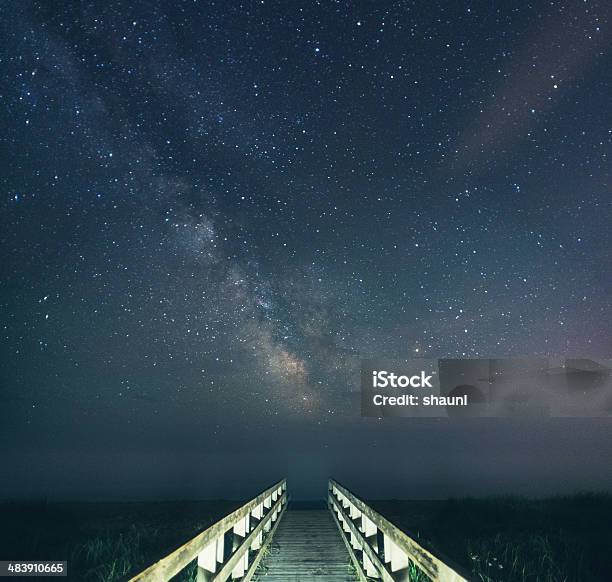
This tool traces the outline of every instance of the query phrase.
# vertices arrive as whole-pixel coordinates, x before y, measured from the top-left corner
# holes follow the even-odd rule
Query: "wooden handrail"
[[[406,572],[411,562],[429,578],[435,582],[470,582],[470,577],[463,569],[455,565],[451,566],[442,560],[394,525],[336,481],[330,478],[328,490],[328,504],[346,544],[361,581],[369,579],[382,580],[386,582],[395,582],[406,579]]]
[[[134,576],[129,578],[129,582],[167,582],[197,558],[198,562],[198,580],[223,582],[234,573],[246,580],[251,578],[259,559],[258,555],[253,562],[249,564],[249,550],[260,553],[269,542],[278,522],[282,516],[287,504],[286,479],[283,479],[230,514],[210,526],[169,554]],[[232,545],[226,548],[225,539],[233,531]],[[256,522],[251,529],[252,517]]]

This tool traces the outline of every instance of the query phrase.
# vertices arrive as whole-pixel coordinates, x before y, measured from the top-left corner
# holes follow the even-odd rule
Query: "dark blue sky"
[[[322,459],[314,473],[338,472],[355,453],[350,442],[368,443],[382,460],[398,443],[426,439],[434,452],[422,461],[451,486],[471,460],[483,488],[461,485],[466,492],[503,491],[505,483],[531,482],[537,466],[521,439],[537,439],[536,458],[554,460],[550,475],[563,476],[569,488],[610,484],[605,421],[577,420],[575,451],[590,451],[576,468],[566,471],[558,442],[567,429],[561,422],[516,427],[408,421],[385,426],[360,418],[351,398],[358,357],[501,357],[536,354],[608,357],[612,346],[611,257],[612,49],[611,8],[607,2],[266,2],[8,2],[2,9],[3,54],[0,221],[0,432],[7,457],[22,459],[14,479],[0,484],[7,495],[86,495],[96,481],[98,496],[139,495],[139,474],[153,475],[150,495],[197,495],[191,488],[169,487],[156,454],[172,456],[175,476],[201,459],[226,458],[229,473],[235,455],[246,455],[251,477],[271,446],[282,472],[303,458]],[[134,456],[110,483],[94,467],[121,454]],[[508,479],[496,469],[497,447],[512,447],[512,434],[518,440]],[[70,489],[57,467],[88,467]],[[462,446],[460,467],[444,446],[450,437]],[[264,483],[277,477],[271,467],[257,474]],[[409,494],[428,496],[426,486]],[[28,465],[42,476],[27,477]]]

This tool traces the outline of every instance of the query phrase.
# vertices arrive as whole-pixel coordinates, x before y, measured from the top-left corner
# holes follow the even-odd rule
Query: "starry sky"
[[[73,3],[9,1],[2,8],[0,250],[0,454],[13,470],[0,480],[0,496],[145,497],[243,494],[289,473],[300,495],[311,496],[330,473],[367,493],[425,497],[510,491],[534,493],[577,487],[612,487],[608,420],[480,421],[361,419],[355,395],[359,358],[561,355],[611,357],[612,6],[606,1],[536,2],[157,1],[123,2],[105,0]],[[425,469],[417,484],[412,470],[415,460]]]

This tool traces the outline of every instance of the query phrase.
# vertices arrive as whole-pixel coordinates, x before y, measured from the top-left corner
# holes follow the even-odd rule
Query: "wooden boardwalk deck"
[[[216,580],[222,582],[237,578],[257,582],[354,582],[369,580],[405,580],[414,568],[429,580],[440,582],[468,582],[476,578],[449,560],[444,561],[394,525],[363,501],[333,479],[329,480],[327,501],[288,503],[287,480],[283,479],[267,489],[145,569],[128,576],[129,582],[150,582],[169,581],[192,564],[197,567],[198,580]]]
[[[269,554],[264,557],[254,577],[255,582],[353,582],[357,579],[346,548],[330,511],[326,509],[318,510],[288,510],[280,523],[272,541]]]

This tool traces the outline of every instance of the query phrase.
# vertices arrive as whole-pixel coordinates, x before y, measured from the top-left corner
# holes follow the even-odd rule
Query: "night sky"
[[[287,474],[297,496],[318,496],[329,474],[366,495],[420,497],[508,492],[538,494],[585,488],[612,488],[610,419],[491,420],[361,419],[355,384],[360,358],[556,355],[610,357],[612,342],[612,105],[612,5],[607,1],[545,2],[197,2],[25,2],[4,2],[1,11],[0,341],[0,497],[154,498],[247,495]]]

